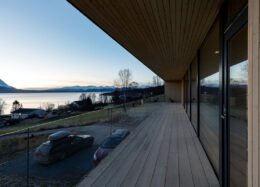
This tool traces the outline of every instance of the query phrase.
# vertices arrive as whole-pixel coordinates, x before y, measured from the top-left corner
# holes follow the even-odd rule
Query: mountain
[[[59,92],[63,91],[66,92],[76,92],[93,91],[112,91],[116,88],[113,86],[70,86],[70,87],[54,88],[46,90],[47,91],[49,91],[54,92],[52,91]]]
[[[10,89],[14,89],[14,87],[10,86],[0,79],[0,88],[2,89],[6,88]]]
[[[14,87],[10,86],[0,79],[0,92],[2,93],[6,93],[15,92],[16,90]]]
[[[58,88],[54,88],[43,90],[33,89],[17,89],[11,86],[10,86],[0,79],[0,93],[37,93],[56,92],[111,92],[115,90],[116,88],[113,86],[91,86],[70,86]],[[142,85],[137,87],[140,89],[148,88],[150,86]]]

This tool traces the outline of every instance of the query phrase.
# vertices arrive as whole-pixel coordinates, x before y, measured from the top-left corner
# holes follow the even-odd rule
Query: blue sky
[[[39,88],[56,87],[76,85],[113,85],[114,78],[117,78],[117,74],[120,69],[129,68],[133,74],[133,80],[143,84],[152,81],[153,72],[152,72],[128,52],[95,25],[65,0],[44,0],[40,1],[32,0],[1,0],[0,13],[0,64],[0,78],[8,84],[18,88]]]

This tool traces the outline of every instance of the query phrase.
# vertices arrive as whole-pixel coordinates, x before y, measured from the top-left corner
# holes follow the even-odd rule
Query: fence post
[[[112,133],[112,119],[113,121],[112,116],[112,112],[113,108],[111,108],[111,116],[110,129],[110,136]]]
[[[29,127],[27,130],[27,187],[29,187],[29,148],[30,150],[29,145]]]

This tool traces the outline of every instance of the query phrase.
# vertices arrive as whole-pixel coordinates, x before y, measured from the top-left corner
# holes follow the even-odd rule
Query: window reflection
[[[248,78],[248,60],[246,60],[238,64],[232,65],[230,68],[230,84],[236,86],[234,85],[239,86],[247,86]]]
[[[217,72],[201,80],[201,86],[210,87],[218,87],[219,85],[219,73]]]
[[[196,56],[192,63],[191,68],[191,120],[192,124],[194,127],[197,132],[197,98],[198,100],[197,93],[197,70],[198,66],[197,62],[197,58]]]
[[[246,26],[230,40],[230,52],[229,57],[230,71],[229,106],[230,116],[229,120],[230,132],[230,187],[247,187],[247,133],[247,126],[248,122],[247,113],[247,99],[248,95],[247,91],[248,77],[248,71],[247,48],[247,26]]]
[[[200,59],[200,138],[204,148],[210,160],[213,165],[215,171],[218,173],[219,163],[219,96],[219,52],[215,52],[219,50],[219,21],[217,21],[205,41],[203,46],[201,48]]]
[[[190,69],[188,69],[187,74],[187,84],[186,82],[187,88],[187,113],[190,118],[190,109],[191,111],[190,106]]]

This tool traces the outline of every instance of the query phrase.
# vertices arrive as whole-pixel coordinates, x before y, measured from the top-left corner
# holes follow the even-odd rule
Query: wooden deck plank
[[[141,187],[150,186],[151,181],[156,163],[157,158],[159,153],[161,144],[163,140],[163,136],[166,129],[166,122],[165,124],[166,118],[164,118],[162,124],[161,123],[162,127],[161,126],[160,131],[159,135],[156,140],[154,144],[154,146],[153,150],[150,154],[147,160],[146,161],[141,173],[142,174],[138,177],[136,185],[137,187]]]
[[[149,124],[149,128],[147,132],[144,136],[139,138],[139,143],[137,144],[141,144],[138,150],[130,152],[130,154],[126,154],[124,158],[125,158],[129,157],[129,160],[128,158],[126,163],[125,160],[126,159],[122,159],[123,163],[120,163],[119,166],[119,171],[121,172],[115,171],[118,172],[117,177],[113,177],[113,173],[112,175],[110,170],[110,172],[111,176],[109,181],[106,186],[112,186],[110,187],[120,186],[126,176],[134,163],[139,159],[142,154],[143,151],[147,151],[147,146],[152,143],[151,142],[154,137],[155,133],[156,135],[160,127],[158,124],[160,124],[160,122],[161,118],[157,118],[150,123],[152,124]],[[135,171],[136,173],[136,169],[135,167]],[[115,167],[115,166],[116,165],[112,166]]]
[[[206,186],[219,187],[218,181],[203,149],[181,105],[170,103],[158,103],[158,109],[152,115],[142,122],[130,136],[124,141],[105,159],[91,172],[84,179],[79,186],[111,186],[115,187],[120,186],[162,186],[191,187]]]
[[[107,168],[113,162],[115,158],[121,154],[121,152],[125,149],[128,144],[134,140],[138,135],[138,134],[142,132],[143,128],[145,128],[146,124],[145,122],[152,120],[151,118],[147,118],[144,122],[145,123],[140,124],[122,143],[118,146],[116,150],[111,153],[93,170],[87,175],[84,177],[88,179],[86,180],[82,180],[82,182],[77,186],[81,187],[90,186],[96,181],[98,177],[102,175],[102,174]]]
[[[167,170],[165,184],[166,187],[178,187],[179,185],[179,161],[178,144],[179,134],[177,131],[179,123],[176,123],[176,121],[173,121],[171,125],[171,135],[169,151],[168,156]],[[175,108],[174,106],[173,113],[173,117],[175,120],[177,113],[176,106]]]
[[[191,168],[194,184],[195,187],[208,187],[209,185],[206,175],[202,166],[201,161],[194,143],[193,138],[191,135],[192,134],[196,135],[195,134],[194,130],[191,126],[189,121],[187,118],[187,116],[183,116],[184,119],[182,119],[183,123],[183,127],[185,134],[185,138],[187,146],[188,152]]]
[[[167,172],[168,155],[170,142],[171,128],[172,127],[170,117],[167,117],[167,120],[165,121],[167,130],[165,132],[162,143],[161,142],[160,150],[159,154],[157,158],[156,165],[152,178],[152,180],[150,186],[153,187],[164,186],[165,184],[166,170]],[[167,111],[168,115],[172,115],[172,111]],[[171,109],[170,107],[169,109]]]
[[[106,186],[115,186],[111,184],[109,184],[110,179],[116,174],[119,178],[121,173],[124,169],[126,170],[127,168],[124,168],[129,165],[126,163],[131,163],[133,162],[137,152],[144,143],[149,136],[146,135],[151,134],[154,128],[154,120],[149,120],[149,124],[153,123],[152,124],[151,128],[147,123],[146,127],[138,135],[133,142],[129,143],[125,150],[115,159],[114,160],[106,169],[102,174],[95,182],[92,186],[96,186],[98,187],[102,186],[106,183]]]
[[[193,187],[194,185],[193,177],[191,171],[191,167],[188,153],[186,141],[185,139],[186,139],[184,131],[185,125],[182,120],[182,116],[181,114],[176,116],[178,125],[178,132],[180,136],[179,139],[178,149],[180,157],[179,162],[179,171],[180,183],[180,187]],[[187,114],[182,114],[185,115]]]
[[[190,133],[190,135],[193,139],[194,144],[197,151],[197,153],[201,161],[201,164],[203,168],[205,174],[208,182],[209,182],[209,186],[214,187],[219,187],[219,183],[211,165],[209,161],[201,144],[195,133],[192,131],[193,129],[189,131]],[[192,126],[188,126],[188,128],[192,128]],[[186,120],[188,120],[187,118]]]
[[[121,186],[129,186],[127,187],[135,186],[136,182],[138,178],[141,174],[142,168],[143,168],[146,161],[150,155],[151,151],[153,151],[154,143],[156,141],[156,137],[158,136],[160,132],[159,127],[160,129],[160,125],[159,125],[162,118],[160,118],[160,120],[157,125],[157,129],[154,129],[154,130],[156,133],[152,139],[144,149],[139,153],[139,157],[132,166],[129,170],[127,174],[124,179],[120,185]]]

